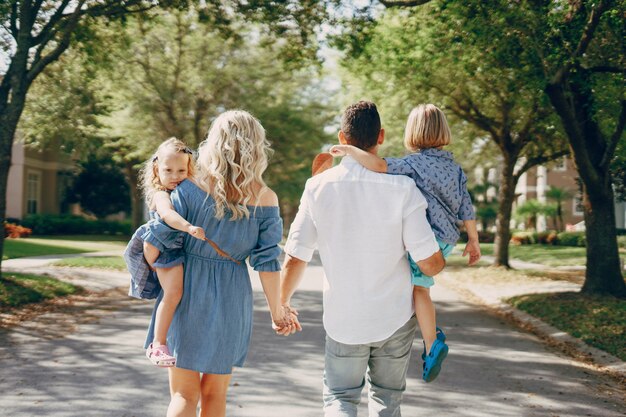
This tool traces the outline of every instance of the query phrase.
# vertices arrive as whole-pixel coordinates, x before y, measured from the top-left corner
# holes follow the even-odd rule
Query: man
[[[443,269],[445,263],[425,215],[427,202],[408,177],[379,174],[367,170],[347,155],[339,165],[308,180],[301,201],[299,211],[291,227],[285,250],[286,254],[281,291],[281,302],[289,308],[291,298],[315,249],[318,249],[325,273],[324,292],[324,326],[327,334],[324,379],[324,408],[326,417],[355,416],[366,374],[370,385],[369,396],[369,416],[400,416],[401,397],[405,388],[409,357],[416,324],[412,302],[412,286],[406,252],[410,254],[424,273],[433,276]],[[376,107],[373,103],[361,101],[348,107],[343,114],[339,142],[353,145],[375,154],[385,138]]]

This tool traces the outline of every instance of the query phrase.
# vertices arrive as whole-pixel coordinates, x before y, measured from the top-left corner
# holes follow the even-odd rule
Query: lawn
[[[5,273],[0,279],[0,311],[8,308],[20,306],[25,304],[39,302],[61,296],[65,296],[82,292],[82,288],[47,276],[43,276],[24,274]]]
[[[526,295],[510,298],[508,302],[520,309],[593,346],[610,353],[626,361],[626,304],[626,300],[616,298],[609,296],[594,296],[570,292],[563,293],[550,293]]]
[[[126,265],[122,257],[95,256],[93,257],[82,257],[62,259],[52,264],[53,266],[66,267],[77,267],[92,268],[107,269],[125,271],[126,269]]]
[[[84,235],[77,236],[62,236],[29,238],[11,239],[5,239],[4,246],[3,260],[8,259],[30,256],[52,255],[63,254],[70,254],[116,250],[125,248],[127,239],[114,236]]]
[[[524,261],[543,264],[549,266],[586,266],[586,248],[582,247],[573,247],[534,244],[532,245],[509,245],[509,255],[511,259],[518,259]],[[481,244],[481,251],[483,255],[493,255],[494,249],[494,244]],[[463,245],[457,245],[456,249],[462,251],[464,247]]]

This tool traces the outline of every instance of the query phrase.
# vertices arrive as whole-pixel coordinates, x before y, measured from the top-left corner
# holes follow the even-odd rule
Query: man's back
[[[413,314],[411,294],[410,272],[406,256],[407,248],[415,260],[426,259],[439,249],[431,230],[425,219],[426,202],[411,180],[405,177],[379,174],[367,170],[347,156],[340,165],[309,180],[304,192],[299,213],[292,227],[285,251],[295,257],[308,260],[317,246],[326,274],[324,289],[324,325],[330,337],[342,343],[360,344],[386,339],[405,323]]]

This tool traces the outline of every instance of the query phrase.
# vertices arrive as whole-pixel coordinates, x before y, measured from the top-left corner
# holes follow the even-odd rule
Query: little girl
[[[454,247],[459,237],[458,221],[463,221],[468,234],[468,242],[462,256],[469,254],[469,265],[475,264],[481,256],[474,212],[469,194],[466,187],[467,179],[461,167],[454,162],[452,154],[441,149],[450,143],[451,135],[445,116],[441,110],[432,104],[421,104],[412,110],[406,124],[404,140],[405,147],[412,153],[402,158],[388,158],[382,159],[375,155],[350,145],[334,145],[329,152],[334,156],[350,155],[365,167],[376,172],[408,176],[413,179],[428,202],[427,217],[439,244],[443,255],[447,257]],[[413,295],[416,314],[426,349],[423,354],[423,379],[427,382],[433,381],[439,374],[442,363],[448,352],[443,331],[436,326],[435,309],[430,296],[430,288],[434,283],[433,278],[423,274],[413,260],[408,256],[412,274]]]
[[[183,142],[175,138],[170,138],[161,144],[153,155],[145,164],[142,174],[143,181],[142,186],[150,211],[151,218],[156,217],[155,213],[172,228],[185,232],[198,239],[205,240],[205,233],[203,229],[192,225],[177,213],[173,208],[170,198],[170,194],[181,182],[194,174],[194,168],[192,152]],[[158,279],[163,291],[163,296],[155,315],[155,324],[154,339],[146,351],[146,355],[155,366],[170,367],[175,365],[175,359],[171,354],[166,344],[167,333],[175,311],[182,297],[183,281],[183,265],[184,255],[181,249],[167,249],[160,253],[158,249],[147,242],[143,242],[143,248],[144,256],[148,264],[156,270]]]

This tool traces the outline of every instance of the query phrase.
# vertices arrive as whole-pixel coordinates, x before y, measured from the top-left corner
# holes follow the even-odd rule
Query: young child
[[[467,179],[461,167],[454,162],[452,154],[442,148],[450,143],[451,135],[445,116],[441,110],[432,104],[421,104],[412,110],[406,124],[404,140],[405,147],[412,153],[402,158],[388,158],[382,159],[370,153],[350,145],[334,145],[329,152],[334,156],[351,156],[366,168],[377,172],[408,176],[413,179],[428,202],[427,217],[439,244],[443,255],[447,257],[454,247],[459,237],[458,221],[462,220],[468,234],[468,242],[462,256],[469,254],[469,265],[475,264],[481,256],[474,212],[466,185]],[[430,296],[430,287],[435,283],[432,277],[424,275],[409,256],[412,275],[414,305],[421,333],[424,340],[425,350],[423,354],[423,379],[427,382],[433,381],[438,375],[448,351],[443,331],[436,326],[435,309]]]
[[[155,213],[172,228],[185,232],[198,239],[205,240],[205,233],[203,228],[192,225],[178,214],[173,208],[170,198],[170,193],[184,180],[194,175],[194,165],[191,150],[181,141],[175,138],[170,138],[161,144],[151,158],[145,164],[142,175],[143,182],[142,186],[150,211],[151,218],[155,218]],[[167,333],[175,311],[182,296],[183,282],[183,264],[184,256],[182,249],[164,250],[161,254],[157,248],[147,242],[143,242],[143,248],[144,256],[148,264],[156,270],[158,279],[163,291],[163,297],[156,311],[154,339],[147,350],[146,355],[154,365],[165,367],[175,366],[175,359],[171,354],[166,344]]]

